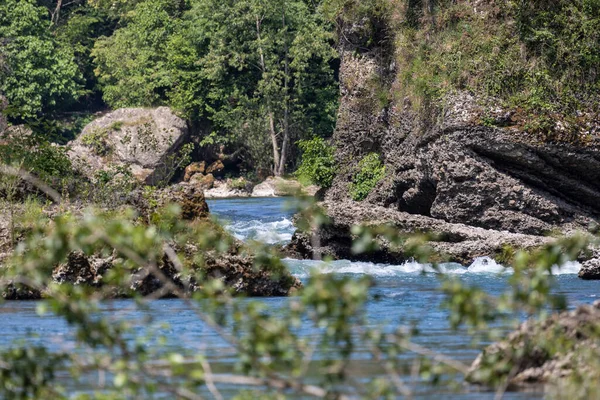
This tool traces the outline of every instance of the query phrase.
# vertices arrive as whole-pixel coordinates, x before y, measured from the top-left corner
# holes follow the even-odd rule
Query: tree
[[[163,103],[165,99],[165,93],[171,85],[171,81],[166,65],[166,58],[165,46],[174,26],[174,20],[181,10],[181,2],[165,0],[145,1],[138,4],[123,22],[125,26],[115,31],[112,36],[99,39],[95,44],[92,54],[96,67],[96,74],[102,87],[104,100],[112,107],[147,106]]]
[[[32,117],[61,108],[75,101],[81,93],[81,76],[70,49],[60,44],[51,34],[48,28],[50,21],[45,8],[37,6],[34,0],[6,0],[0,6],[0,37],[2,41],[0,56],[4,64],[0,71],[0,91],[4,93],[15,115],[24,118]]]
[[[214,124],[216,134],[210,138],[224,143],[241,142],[250,150],[256,167],[268,167],[277,175],[283,175],[287,164],[291,145],[296,138],[331,132],[337,92],[334,82],[333,71],[329,64],[336,54],[330,44],[332,37],[318,13],[313,12],[303,0],[236,1],[196,0],[184,18],[180,32],[172,38],[170,49],[172,53],[167,59],[173,60],[174,87],[169,96],[177,103],[191,98],[204,97],[204,102],[191,104],[204,108]],[[180,106],[193,115],[196,111],[181,102]],[[271,149],[271,156],[264,153],[267,146]],[[324,129],[322,121],[329,121]]]

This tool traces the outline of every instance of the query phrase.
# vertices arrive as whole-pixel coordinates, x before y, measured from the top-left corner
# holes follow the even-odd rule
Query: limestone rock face
[[[167,178],[172,171],[178,152],[188,139],[188,127],[186,122],[177,116],[166,106],[152,109],[140,108],[123,108],[109,113],[93,121],[85,127],[81,135],[75,140],[70,143],[69,155],[75,167],[92,179],[98,171],[120,166],[128,166],[136,178],[148,184],[155,184]]]

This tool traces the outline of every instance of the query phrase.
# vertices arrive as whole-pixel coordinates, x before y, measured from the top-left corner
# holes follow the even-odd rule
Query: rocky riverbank
[[[157,266],[158,270],[155,274],[142,265],[132,270],[126,286],[114,287],[106,282],[113,269],[123,265],[124,260],[116,250],[109,254],[86,254],[81,251],[71,251],[63,262],[55,267],[48,278],[49,282],[86,286],[103,292],[107,297],[127,297],[135,293],[145,296],[169,297],[176,294],[165,284],[165,279],[174,283],[179,290],[188,295],[203,289],[204,279],[217,279],[236,294],[252,296],[287,296],[302,285],[281,264],[278,269],[271,265],[267,266],[263,258],[255,256],[252,250],[230,236],[209,218],[209,210],[202,191],[188,185],[176,185],[155,191],[150,195],[137,192],[130,195],[128,205],[136,210],[140,224],[147,224],[157,210],[169,204],[177,204],[181,210],[181,218],[191,224],[190,229],[200,229],[200,233],[207,237],[217,235],[222,244],[229,243],[226,251],[206,250],[200,243],[188,238],[184,243],[173,241],[165,243],[177,253],[186,266],[184,271],[178,261],[165,252]],[[1,293],[3,299],[10,300],[41,299],[46,289],[9,278],[3,282]],[[10,222],[3,217],[0,221],[0,248],[4,251],[0,263],[9,261],[11,247]],[[59,206],[51,206],[40,211],[49,221],[65,213],[80,215],[84,212],[81,205],[62,205],[59,212]],[[0,271],[9,272],[8,267],[0,265]],[[17,240],[23,239],[25,235],[18,234]],[[18,204],[17,211],[22,211]]]

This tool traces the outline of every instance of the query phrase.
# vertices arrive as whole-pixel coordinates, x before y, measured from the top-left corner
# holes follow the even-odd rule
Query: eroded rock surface
[[[123,108],[109,113],[93,121],[85,127],[82,133],[77,139],[70,143],[69,155],[73,162],[74,166],[87,176],[93,179],[98,171],[124,166],[129,167],[136,178],[149,184],[154,184],[167,178],[172,171],[181,146],[188,140],[188,127],[186,122],[177,116],[167,106],[153,109],[139,108]]]

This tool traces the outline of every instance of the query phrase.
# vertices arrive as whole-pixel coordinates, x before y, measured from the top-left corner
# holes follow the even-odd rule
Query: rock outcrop
[[[579,278],[586,280],[600,280],[600,259],[596,258],[591,259],[583,262],[582,267],[578,274]]]
[[[70,143],[69,155],[75,167],[92,180],[99,171],[119,167],[129,167],[136,178],[148,184],[155,184],[168,178],[174,167],[182,145],[188,140],[189,131],[186,121],[178,117],[167,106],[153,109],[139,108],[123,108],[109,113],[93,121],[85,127],[82,133],[77,139]]]
[[[254,197],[269,197],[292,196],[300,193],[308,195],[314,195],[319,188],[315,186],[304,187],[301,183],[295,180],[286,179],[279,177],[270,177],[261,183],[254,186],[251,196]]]
[[[519,245],[519,237],[525,238],[523,246],[545,243],[548,233],[570,233],[576,230],[584,230],[600,217],[600,138],[592,129],[587,135],[556,141],[525,133],[511,126],[511,113],[495,105],[492,99],[483,99],[465,91],[447,95],[439,108],[415,111],[409,97],[397,98],[398,87],[402,87],[401,76],[395,68],[396,54],[390,40],[368,42],[378,34],[358,22],[345,25],[339,46],[341,57],[340,80],[341,102],[333,141],[336,147],[337,175],[325,195],[325,206],[335,222],[330,235],[318,235],[338,254],[350,254],[348,223],[389,222],[403,229],[415,229],[441,233],[450,233],[453,238],[445,249],[449,254],[480,255],[480,251],[492,251],[503,243]],[[349,188],[356,173],[359,161],[370,153],[377,153],[385,166],[385,176],[362,203],[352,203]],[[494,119],[493,123],[481,123],[483,116]],[[377,100],[383,96],[390,100],[385,103]],[[464,243],[473,243],[468,251]]]
[[[541,322],[527,321],[505,339],[486,348],[473,363],[467,378],[470,382],[487,384],[491,381],[499,382],[503,378],[508,379],[509,385],[521,386],[529,384],[551,382],[556,384],[558,380],[575,372],[584,373],[586,363],[583,358],[600,356],[599,336],[600,328],[600,301],[596,301],[593,305],[583,305],[574,310],[555,314]]]

